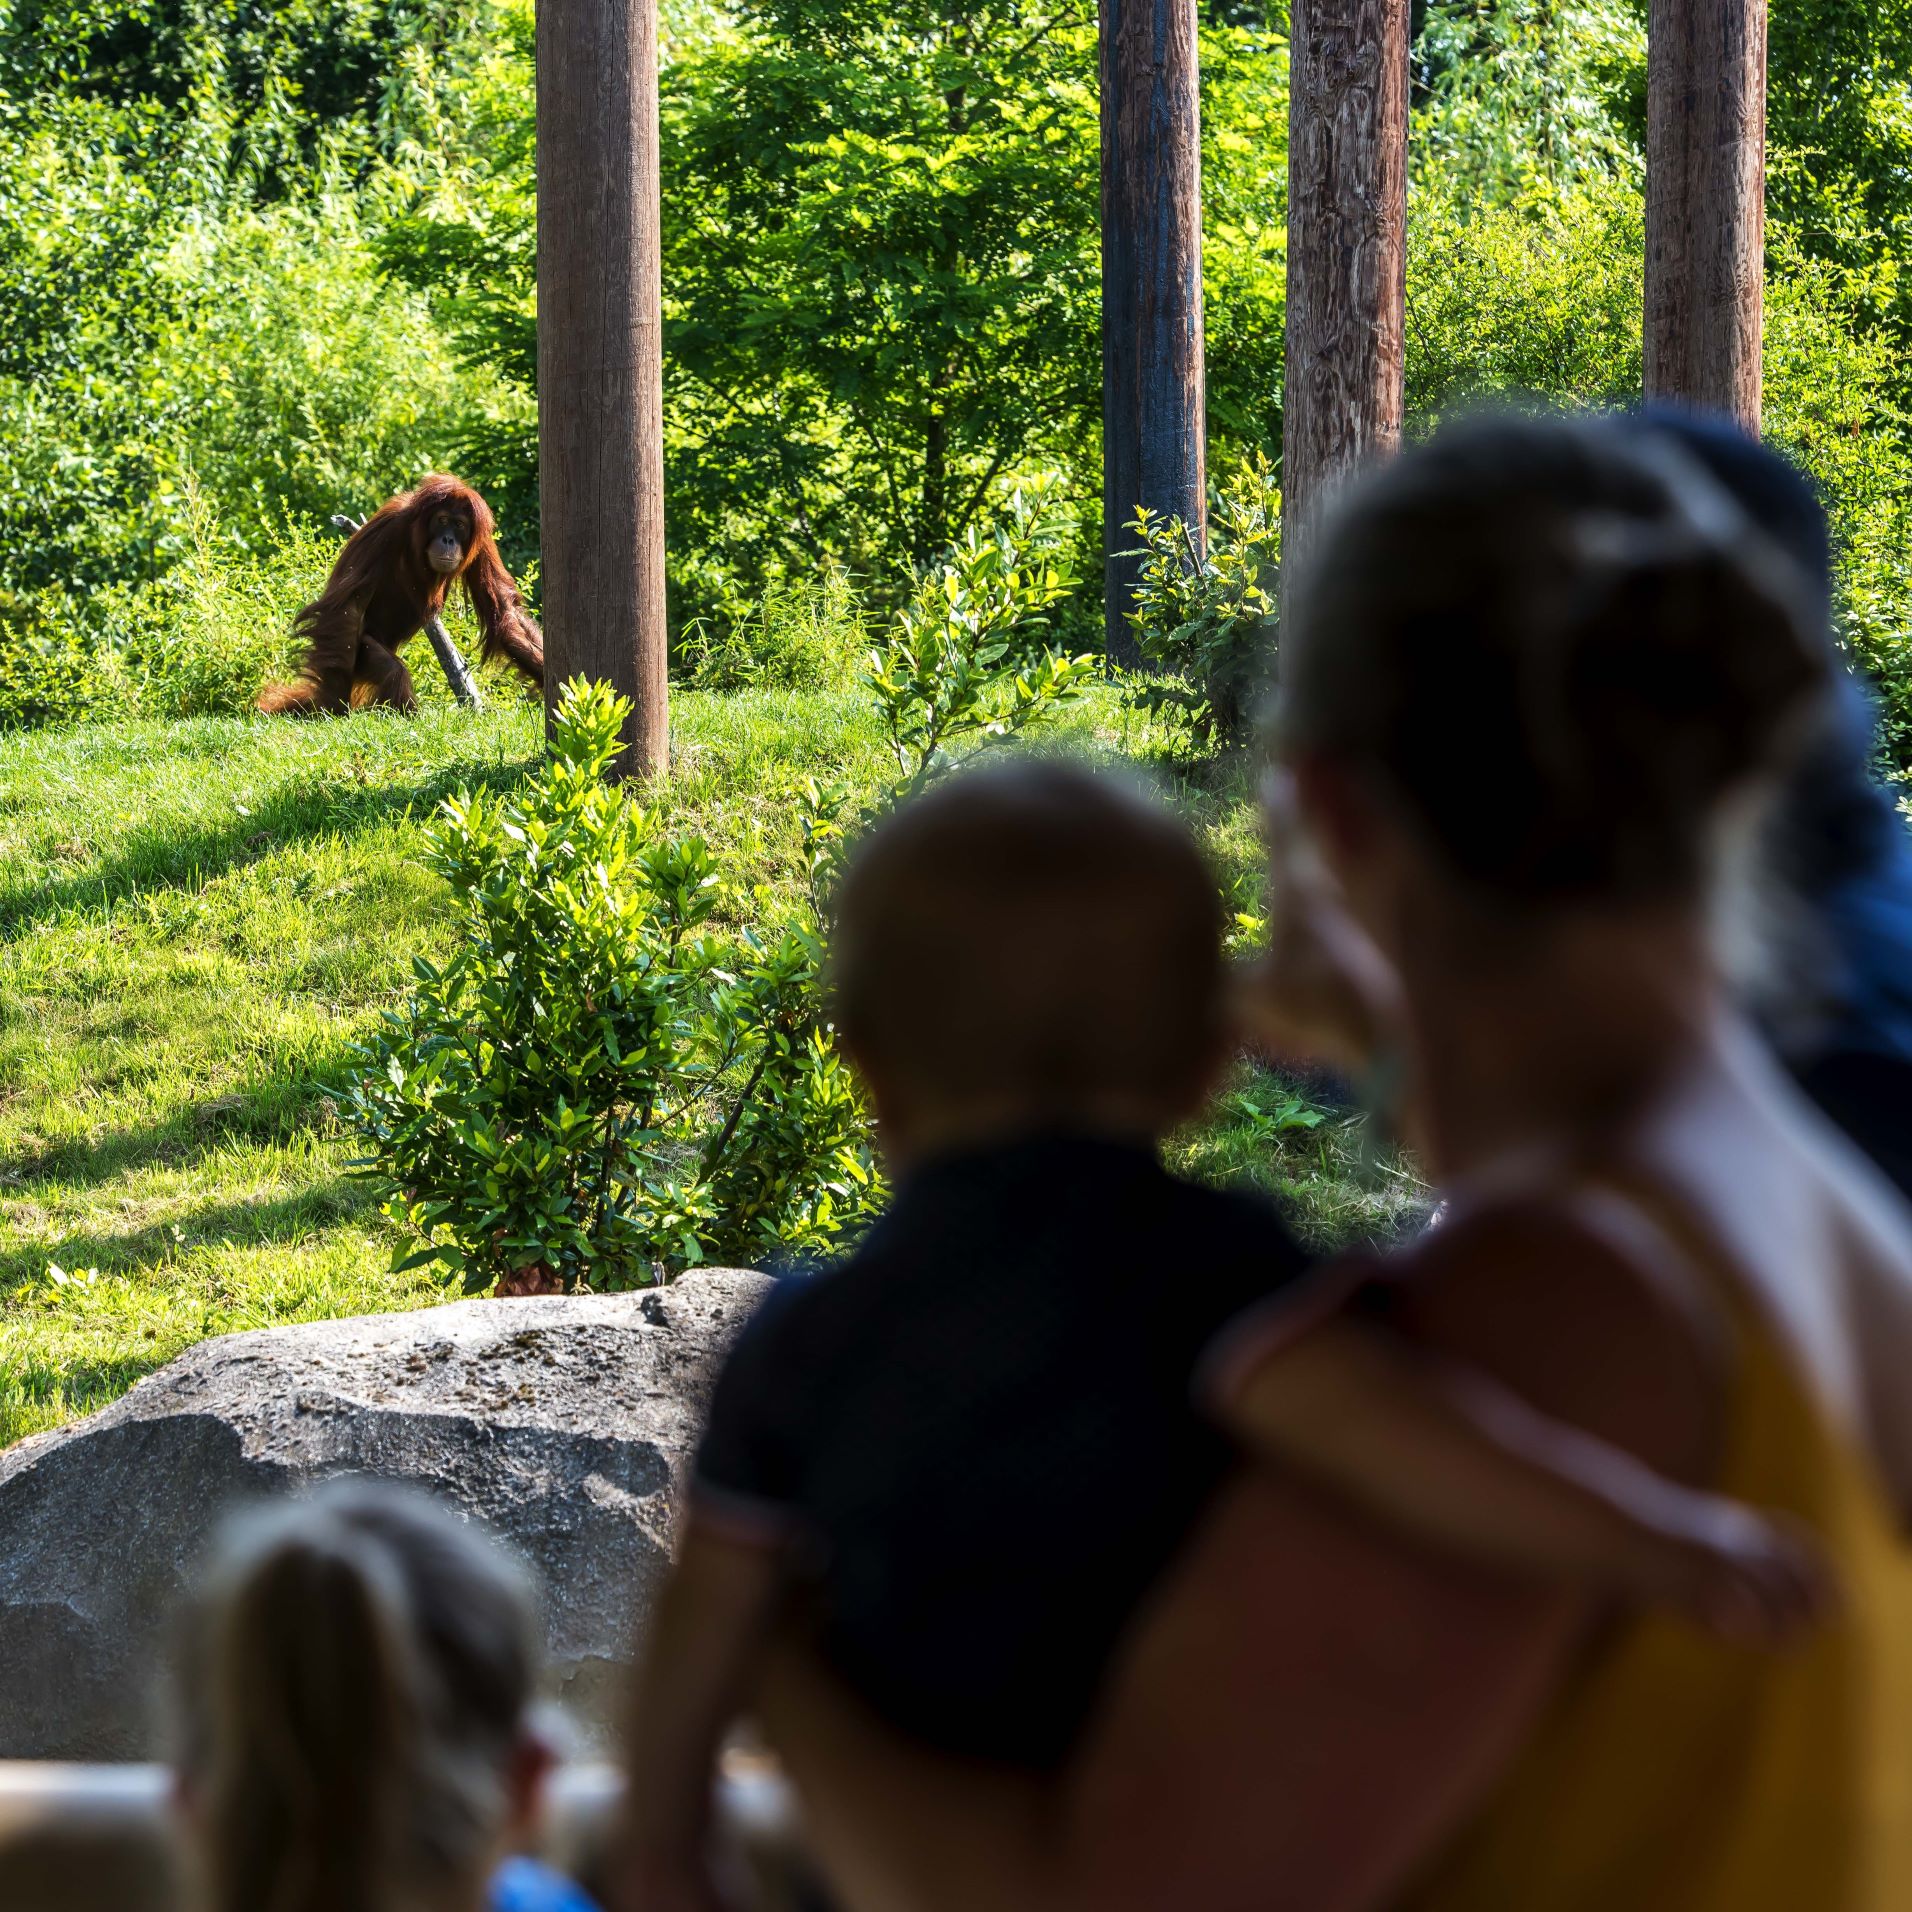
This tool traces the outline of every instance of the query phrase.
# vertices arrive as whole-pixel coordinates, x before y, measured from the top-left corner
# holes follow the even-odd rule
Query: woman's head
[[[1828,679],[1829,660],[1810,585],[1788,555],[1759,535],[1725,491],[1667,440],[1594,419],[1501,417],[1452,428],[1356,486],[1329,516],[1295,581],[1284,639],[1279,746],[1321,793],[1384,813],[1452,884],[1504,909],[1695,902],[1706,894],[1730,819],[1776,780]]]
[[[438,1912],[479,1891],[504,1839],[529,1812],[548,1759],[527,1726],[540,1662],[536,1617],[526,1580],[499,1550],[424,1497],[371,1483],[349,1483],[238,1521],[226,1536],[207,1584],[189,1617],[182,1673],[180,1786],[205,1869],[209,1912]]]

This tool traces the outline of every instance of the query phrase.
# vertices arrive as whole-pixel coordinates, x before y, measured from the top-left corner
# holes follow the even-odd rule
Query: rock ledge
[[[758,1273],[716,1269],[641,1294],[477,1302],[231,1335],[199,1344],[98,1414],[0,1453],[0,1758],[139,1759],[158,1751],[156,1695],[167,1659],[168,1622],[218,1519],[235,1505],[356,1471],[428,1487],[520,1549],[542,1576],[551,1651],[561,1695],[594,1741],[601,1738],[636,1625],[666,1555],[676,1500],[720,1354],[767,1284]]]

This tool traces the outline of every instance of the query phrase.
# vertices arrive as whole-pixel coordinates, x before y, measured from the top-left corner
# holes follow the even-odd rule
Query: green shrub
[[[1859,325],[1856,314],[1868,295],[1867,282],[1807,257],[1783,234],[1771,248],[1780,267],[1769,283],[1766,319],[1766,432],[1817,479],[1832,515],[1838,563],[1838,605],[1843,635],[1855,661],[1881,692],[1881,750],[1887,764],[1901,776],[1912,771],[1912,425],[1895,396],[1903,374],[1902,355],[1888,332]]]
[[[395,283],[378,265],[351,197],[333,191],[308,209],[291,204],[244,212],[188,230],[169,254],[166,271],[189,318],[169,332],[149,376],[168,392],[176,420],[173,454],[211,497],[227,539],[251,550],[273,542],[288,515],[323,525],[338,511],[363,514],[431,470],[449,467],[461,434],[525,401],[501,393],[489,376],[460,371],[425,296]]]
[[[1243,741],[1256,695],[1269,679],[1281,528],[1279,491],[1266,456],[1258,456],[1211,492],[1205,548],[1200,549],[1185,522],[1141,508],[1129,527],[1140,538],[1143,563],[1128,617],[1144,657],[1169,675],[1143,678],[1131,687],[1131,697],[1151,711],[1173,711],[1199,744],[1211,749]]]
[[[826,562],[814,575],[770,581],[758,603],[729,620],[719,635],[712,635],[707,621],[700,621],[685,634],[682,662],[692,683],[699,689],[732,690],[748,686],[808,690],[843,689],[851,680],[868,648],[869,635],[863,608],[844,568]]]
[[[1031,484],[1012,493],[1001,516],[985,530],[970,527],[941,559],[921,573],[914,591],[867,659],[861,681],[873,696],[898,774],[892,803],[913,794],[948,765],[951,747],[965,740],[986,745],[1015,735],[1077,697],[1097,673],[1093,657],[1065,655],[1046,644],[1047,614],[1076,584],[1067,562],[1074,525],[1054,484]]]
[[[83,97],[20,104],[0,82],[0,390],[0,588],[24,596],[54,591],[86,592],[112,581],[151,575],[164,560],[170,521],[155,494],[171,417],[170,397],[148,370],[157,344],[177,318],[173,292],[158,271],[186,186],[208,156],[204,144],[147,103],[132,108]],[[0,10],[0,43],[5,43],[8,14]]]
[[[501,1279],[612,1289],[651,1282],[668,1266],[829,1241],[868,1212],[878,1192],[859,1103],[819,1016],[818,938],[802,923],[724,935],[716,925],[739,908],[701,838],[666,836],[632,794],[604,782],[629,705],[602,686],[574,680],[565,688],[542,772],[509,798],[464,795],[445,804],[428,858],[451,885],[463,918],[457,950],[443,966],[418,959],[413,993],[360,1054],[341,1106],[372,1151],[361,1166],[392,1190],[386,1207],[423,1241],[399,1266],[443,1260],[476,1292]]]
[[[114,657],[64,599],[48,594],[32,601],[0,600],[0,731],[68,722],[124,702],[123,676]]]
[[[1411,203],[1407,288],[1407,408],[1417,430],[1484,396],[1529,396],[1586,404],[1637,404],[1641,393],[1644,217],[1640,189],[1627,181],[1610,181],[1556,194],[1536,194],[1517,207],[1485,209],[1427,188]]]
[[[1018,494],[1004,522],[968,536],[931,570],[871,651],[862,674],[888,735],[896,778],[876,803],[854,808],[848,790],[808,791],[804,819],[811,911],[800,919],[751,924],[760,902],[729,885],[700,838],[667,836],[632,796],[605,783],[627,705],[597,684],[566,685],[543,771],[510,798],[460,797],[444,806],[428,855],[461,904],[463,934],[446,964],[416,963],[414,992],[357,1057],[341,1106],[370,1149],[361,1166],[390,1190],[386,1209],[422,1241],[401,1267],[443,1259],[476,1291],[498,1281],[624,1287],[687,1263],[827,1246],[871,1214],[880,1193],[864,1113],[832,1038],[820,982],[824,914],[842,851],[870,821],[941,773],[958,741],[981,747],[1023,733],[1078,695],[1095,667],[1045,647],[1043,613],[1073,582],[1052,556],[1061,532],[1042,492]]]
[[[291,623],[298,609],[317,595],[338,553],[338,535],[283,518],[254,527],[250,549],[228,540],[210,504],[188,478],[182,505],[187,545],[181,563],[148,587],[102,594],[102,642],[118,661],[124,703],[142,714],[165,717],[237,714],[251,710],[264,682],[291,674],[300,658]]]
[[[1077,700],[1097,675],[1096,659],[1049,646],[1047,612],[1066,597],[1075,582],[1065,563],[1073,528],[1058,488],[1040,485],[1012,493],[1007,513],[984,533],[973,529],[919,579],[913,593],[867,656],[859,681],[873,700],[894,769],[893,781],[874,800],[858,804],[845,786],[808,786],[802,818],[812,900],[820,922],[828,917],[830,898],[846,852],[872,824],[953,766],[953,745],[968,743],[972,753],[1022,736]]]
[[[1884,769],[1900,779],[1912,778],[1912,488],[1895,497],[1869,500],[1860,509],[1843,515],[1840,591],[1842,633],[1854,660],[1879,694],[1880,714],[1878,744]]]

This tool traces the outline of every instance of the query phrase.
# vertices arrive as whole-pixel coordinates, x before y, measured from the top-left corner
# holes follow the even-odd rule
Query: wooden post
[[[1112,661],[1134,664],[1140,657],[1126,619],[1140,562],[1119,555],[1137,544],[1127,526],[1139,504],[1186,521],[1199,543],[1205,532],[1205,418],[1201,260],[1199,76],[1195,0],[1101,0],[1100,31],[1102,266],[1104,375],[1104,522],[1106,647]]]
[[[1409,56],[1409,0],[1292,0],[1291,31],[1287,287],[1282,487],[1284,561],[1295,556],[1324,497],[1352,467],[1399,448],[1404,402],[1405,238]]]
[[[1645,395],[1725,412],[1754,434],[1760,426],[1762,385],[1767,16],[1764,0],[1649,0],[1644,349]]]
[[[536,22],[540,457],[542,568],[548,712],[568,677],[604,678],[633,702],[621,773],[636,776],[663,769],[668,763],[667,650],[664,571],[658,112],[656,0],[539,0]]]

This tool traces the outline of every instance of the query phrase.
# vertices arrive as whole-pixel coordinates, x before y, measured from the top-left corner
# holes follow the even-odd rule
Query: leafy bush
[[[686,632],[682,648],[685,670],[696,688],[730,691],[750,685],[784,689],[842,689],[850,682],[869,645],[864,610],[844,568],[826,561],[813,575],[771,580],[758,603],[730,618],[719,636],[710,634],[709,620],[701,620]]]
[[[98,612],[100,645],[113,662],[117,702],[142,714],[167,717],[238,714],[250,711],[264,681],[292,673],[300,652],[292,637],[292,620],[298,608],[317,594],[338,552],[337,535],[284,519],[254,527],[251,550],[238,548],[224,536],[213,507],[188,477],[182,501],[187,543],[183,561],[148,587],[103,593]]]
[[[1901,775],[1912,772],[1912,424],[1897,393],[1904,376],[1902,354],[1887,330],[1857,325],[1854,308],[1867,298],[1866,281],[1806,256],[1782,235],[1772,248],[1783,269],[1769,285],[1766,327],[1766,431],[1817,479],[1832,515],[1838,556],[1838,605],[1842,632],[1855,662],[1881,691],[1881,746],[1887,763]]]
[[[669,836],[626,792],[604,783],[628,706],[598,684],[566,685],[542,772],[512,797],[461,796],[445,805],[429,854],[462,906],[462,936],[447,963],[417,962],[413,993],[358,1056],[341,1105],[371,1150],[361,1166],[391,1190],[386,1209],[422,1240],[400,1267],[444,1260],[468,1286],[629,1286],[679,1264],[829,1244],[872,1212],[879,1193],[862,1106],[832,1040],[820,982],[824,911],[843,850],[871,820],[942,772],[957,741],[986,744],[1022,733],[1079,694],[1094,664],[1044,647],[1042,614],[1072,583],[1055,561],[1056,521],[1039,492],[1018,496],[1003,523],[970,535],[932,569],[868,657],[863,678],[883,717],[897,776],[877,802],[853,809],[849,791],[808,791],[804,820],[811,915],[725,932],[754,908],[724,880],[701,838]]]
[[[288,515],[323,525],[340,510],[360,515],[431,470],[451,466],[459,433],[519,403],[497,393],[490,379],[458,369],[425,296],[391,283],[374,258],[352,197],[321,180],[314,205],[238,211],[221,221],[195,224],[170,249],[163,272],[185,317],[168,331],[148,374],[167,393],[174,420],[168,451],[169,473],[181,493],[189,470],[215,505],[225,537],[247,549],[271,542]]]
[[[1140,508],[1129,527],[1141,539],[1142,566],[1129,619],[1144,657],[1171,676],[1141,679],[1130,694],[1148,709],[1174,711],[1199,743],[1210,749],[1243,741],[1254,697],[1269,678],[1276,579],[1280,555],[1280,495],[1266,456],[1258,456],[1211,492],[1205,550],[1184,521]]]
[[[1587,404],[1637,404],[1641,392],[1644,213],[1640,190],[1620,180],[1556,194],[1536,194],[1515,208],[1479,209],[1463,197],[1425,190],[1411,204],[1407,291],[1407,408],[1418,429],[1483,396],[1530,396]]]
[[[446,964],[417,961],[415,991],[361,1053],[341,1105],[373,1152],[361,1166],[393,1189],[386,1209],[424,1240],[399,1266],[445,1261],[474,1292],[494,1284],[616,1288],[652,1282],[664,1266],[829,1241],[871,1208],[878,1190],[857,1098],[818,1014],[818,938],[802,924],[724,935],[715,926],[736,904],[701,838],[666,836],[628,792],[605,782],[628,705],[603,685],[567,684],[542,772],[510,798],[463,795],[445,804],[429,856],[460,902],[463,934]]]
[[[32,601],[0,600],[0,731],[69,722],[123,701],[123,685],[113,657],[63,600],[44,597]]]
[[[120,110],[98,100],[73,99],[24,110],[0,87],[0,349],[0,588],[24,595],[148,576],[164,557],[168,518],[156,502],[160,457],[170,423],[167,396],[144,370],[150,355],[177,313],[158,266],[180,214],[181,181],[194,180],[208,160],[206,146],[150,108]]]
[[[868,659],[861,680],[874,698],[898,773],[892,804],[916,792],[948,765],[951,746],[965,739],[986,744],[1011,737],[1078,696],[1097,671],[1093,657],[1063,654],[1044,643],[1047,611],[1068,593],[1076,581],[1068,567],[1067,546],[1073,527],[1051,486],[1034,485],[1011,494],[1003,515],[983,531],[971,526],[941,560],[923,572],[913,593]]]

